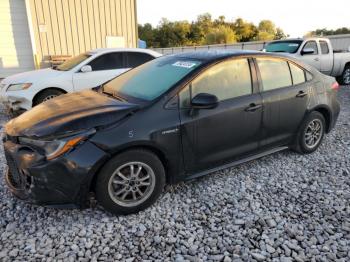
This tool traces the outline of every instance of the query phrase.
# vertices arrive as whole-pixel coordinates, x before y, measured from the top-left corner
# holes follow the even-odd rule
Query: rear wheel
[[[38,95],[35,99],[33,105],[35,106],[41,103],[52,99],[63,94],[64,94],[64,92],[56,89],[48,89],[38,94]]]
[[[151,152],[146,150],[131,150],[120,154],[111,159],[102,169],[97,178],[96,185],[96,193],[97,201],[107,210],[115,214],[127,214],[137,212],[146,208],[155,202],[162,192],[165,182],[165,172],[162,164],[158,157]]]
[[[341,80],[342,84],[349,85],[350,85],[350,65],[347,65],[344,69]]]
[[[305,119],[299,129],[296,139],[295,143],[294,148],[297,152],[305,154],[314,152],[320,145],[323,139],[325,132],[326,125],[325,120],[322,114],[316,111],[312,111]]]

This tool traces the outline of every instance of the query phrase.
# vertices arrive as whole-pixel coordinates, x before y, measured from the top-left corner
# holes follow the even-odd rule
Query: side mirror
[[[83,73],[92,72],[92,67],[89,65],[85,65],[81,67],[80,71]]]
[[[191,104],[193,108],[200,109],[211,109],[215,108],[218,104],[219,103],[218,98],[214,95],[206,93],[199,93],[191,100]]]
[[[301,55],[308,55],[316,53],[314,52],[316,51],[312,48],[306,48],[301,51]]]

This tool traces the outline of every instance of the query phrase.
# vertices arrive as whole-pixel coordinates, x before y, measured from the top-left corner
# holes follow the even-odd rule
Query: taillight
[[[334,82],[331,87],[331,89],[336,90],[338,90],[340,86],[338,82]]]

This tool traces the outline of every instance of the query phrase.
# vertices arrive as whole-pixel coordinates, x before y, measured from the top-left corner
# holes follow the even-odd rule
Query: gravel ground
[[[290,151],[285,151],[229,169],[224,170],[194,181],[190,181],[173,186],[168,186],[159,201],[149,209],[134,215],[115,217],[104,212],[100,208],[81,210],[59,210],[35,206],[26,204],[12,197],[4,185],[3,178],[5,163],[2,151],[0,156],[0,260],[43,260],[86,261],[90,260],[125,261],[154,260],[183,261],[283,261],[350,261],[350,94],[350,87],[342,87],[339,95],[342,105],[342,110],[336,128],[327,136],[319,150],[314,154],[302,156]],[[6,117],[0,114],[0,124],[4,124]]]

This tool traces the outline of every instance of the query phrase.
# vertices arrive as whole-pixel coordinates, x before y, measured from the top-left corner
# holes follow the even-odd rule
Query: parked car
[[[316,38],[293,39],[274,41],[268,44],[264,49],[268,52],[281,52],[288,53],[292,56],[304,62],[313,66],[321,72],[327,75],[337,77],[340,82],[347,85],[350,85],[350,52],[342,52],[333,50],[332,44],[329,39],[314,37]]]
[[[96,49],[79,55],[66,61],[60,65],[54,68],[47,68],[18,74],[5,78],[0,84],[0,98],[7,107],[14,111],[23,110],[27,110],[43,102],[65,93],[75,92],[96,87],[107,81],[112,79],[128,70],[162,55],[152,50],[142,49],[130,49],[126,48],[118,49],[105,48],[103,49]]]
[[[289,148],[304,154],[313,152],[318,148],[323,138],[335,125],[340,108],[336,95],[339,86],[333,77],[325,76],[313,68],[296,60],[275,54],[243,51],[210,51],[179,54],[161,57],[129,71],[103,85],[100,92],[86,91],[60,96],[35,107],[7,123],[5,127],[4,148],[9,168],[6,177],[7,184],[15,195],[28,201],[46,205],[74,204],[81,207],[86,205],[88,192],[94,192],[99,203],[107,210],[116,214],[125,214],[139,211],[151,205],[160,195],[165,184],[193,178]]]

